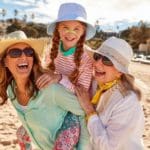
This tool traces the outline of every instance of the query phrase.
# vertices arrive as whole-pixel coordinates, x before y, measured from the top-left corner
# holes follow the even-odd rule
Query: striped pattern
[[[66,88],[71,90],[72,92],[76,91],[74,89],[75,87],[70,81],[68,78],[68,76],[72,73],[75,68],[74,57],[74,55],[65,56],[64,57],[60,51],[56,59],[55,60],[56,72],[62,74],[62,80],[60,81],[60,85],[61,84],[66,87]],[[84,88],[89,89],[91,84],[92,76],[92,60],[85,51],[82,56],[81,65],[80,63],[79,72],[79,76],[77,84],[79,84],[83,86]]]

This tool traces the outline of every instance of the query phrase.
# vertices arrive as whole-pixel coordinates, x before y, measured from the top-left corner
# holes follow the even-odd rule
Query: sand
[[[137,78],[144,82],[144,83],[146,86],[144,89],[144,97],[145,97],[142,102],[143,107],[145,116],[145,130],[143,136],[144,141],[145,149],[146,150],[150,149],[150,65],[138,63],[132,63],[130,66],[130,70],[135,76]]]
[[[10,103],[9,103],[2,106],[0,106],[0,150],[17,150],[18,148],[16,137],[16,131],[17,129],[21,124],[17,117],[17,115],[15,111]],[[143,64],[137,63],[133,62],[135,63],[131,63],[130,68],[131,72],[139,79],[145,83],[146,87],[144,88],[145,98],[142,102],[143,107],[145,115],[145,130],[143,134],[144,143],[145,147],[145,150],[150,149],[150,65]]]

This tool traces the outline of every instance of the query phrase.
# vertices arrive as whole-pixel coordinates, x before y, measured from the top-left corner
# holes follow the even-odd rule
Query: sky
[[[150,22],[150,0],[0,0],[0,13],[2,8],[7,10],[7,14],[5,18],[14,18],[14,9],[18,9],[18,18],[22,18],[23,14],[27,14],[27,20],[31,20],[31,14],[34,13],[35,15],[34,21],[37,22],[45,23],[49,23],[54,20],[56,19],[58,10],[60,5],[61,4],[65,2],[76,2],[84,6],[87,12],[88,20],[90,23],[95,24],[96,20],[99,20],[99,24],[102,25],[108,26],[108,27],[112,25],[124,26],[126,24],[130,25],[130,22],[137,22],[141,20],[148,22]],[[0,20],[2,18],[1,14],[0,16]]]

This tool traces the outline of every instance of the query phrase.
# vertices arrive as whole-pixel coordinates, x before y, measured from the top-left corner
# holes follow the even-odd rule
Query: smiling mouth
[[[65,38],[66,40],[71,42],[75,40],[75,38],[66,38],[68,37]]]
[[[98,70],[95,70],[95,75],[97,76],[101,76],[106,74],[106,72]]]
[[[23,64],[19,64],[16,66],[20,69],[27,69],[28,68],[28,64],[26,63],[21,63]]]

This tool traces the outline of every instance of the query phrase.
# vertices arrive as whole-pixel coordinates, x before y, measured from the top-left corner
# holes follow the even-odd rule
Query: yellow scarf
[[[99,84],[99,88],[96,92],[96,93],[93,97],[91,101],[92,104],[96,105],[99,101],[101,94],[105,91],[109,89],[117,83],[118,83],[118,80],[120,79],[115,79],[117,80],[114,80],[110,82],[108,82],[104,84]]]

